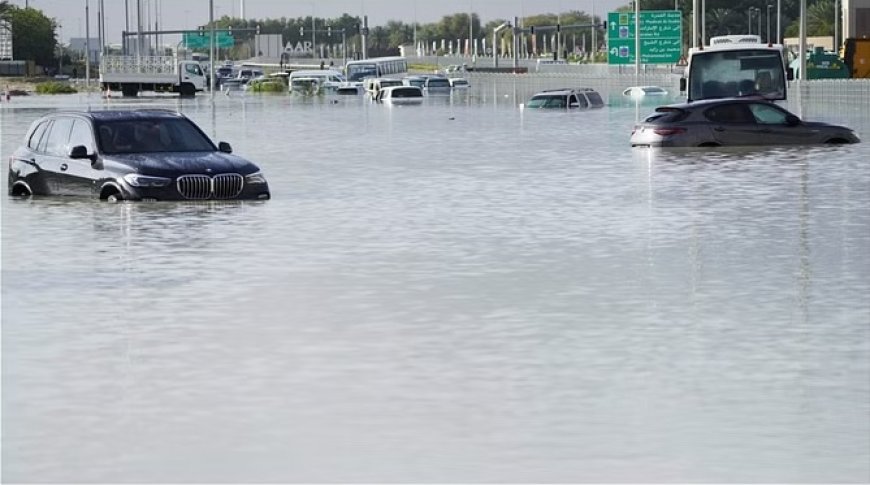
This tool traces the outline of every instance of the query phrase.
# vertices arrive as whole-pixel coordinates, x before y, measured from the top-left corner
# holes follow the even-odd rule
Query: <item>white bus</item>
[[[408,71],[407,61],[405,57],[383,57],[352,61],[347,62],[345,69],[345,75],[349,83],[360,83],[366,78],[372,77],[381,78],[396,78],[400,79],[406,75]]]
[[[732,35],[711,38],[709,46],[690,49],[686,76],[680,79],[680,91],[687,91],[687,101],[749,95],[760,96],[772,100],[786,100],[786,81],[792,79],[792,71],[787,66],[786,51],[782,45],[761,43],[760,36]]]

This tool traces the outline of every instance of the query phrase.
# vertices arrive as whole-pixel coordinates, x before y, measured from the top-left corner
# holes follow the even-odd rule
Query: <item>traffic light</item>
[[[205,27],[203,26],[199,26],[198,29],[199,36],[204,37],[205,35]]]
[[[533,35],[535,34],[535,26],[530,26],[529,31],[530,29],[530,34]]]
[[[299,30],[300,36],[304,36],[304,27],[302,26],[300,26]]]
[[[607,30],[607,22],[606,20],[602,22],[602,24],[603,30]]]
[[[331,26],[328,26],[327,29],[329,38],[332,34],[332,30]]]
[[[561,25],[558,23],[557,23],[556,27],[556,31],[558,34],[561,30]]]
[[[256,35],[260,35],[260,26],[258,23],[256,26]]]
[[[232,37],[233,35],[232,26],[228,26],[227,31],[228,36]]]

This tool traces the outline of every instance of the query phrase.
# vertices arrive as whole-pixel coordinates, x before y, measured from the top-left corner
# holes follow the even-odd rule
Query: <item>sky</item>
[[[314,16],[318,18],[334,18],[346,13],[357,16],[368,15],[370,26],[383,25],[389,20],[426,23],[436,22],[446,15],[471,11],[478,15],[484,23],[493,20],[572,10],[591,12],[600,17],[605,13],[628,3],[627,0],[376,0],[214,0],[215,18],[225,15],[240,16],[241,3],[244,3],[245,17],[252,19]],[[191,29],[208,22],[209,0],[127,0],[131,14],[130,30],[136,30],[135,12],[137,2],[142,4],[144,25],[153,25],[159,16],[161,30]],[[65,43],[70,37],[85,37],[85,5],[89,2],[91,22],[91,36],[96,37],[96,8],[99,0],[10,0],[11,4],[41,9],[48,17],[55,18],[61,26],[60,37]],[[125,27],[125,0],[102,0],[106,8],[106,30],[109,43],[120,43],[121,33]],[[150,11],[150,23],[145,12]]]

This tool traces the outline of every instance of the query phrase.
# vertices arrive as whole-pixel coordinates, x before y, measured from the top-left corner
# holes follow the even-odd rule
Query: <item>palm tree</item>
[[[706,34],[708,38],[720,35],[740,34],[746,32],[746,26],[740,15],[736,13],[733,9],[718,8],[709,11],[706,15]]]
[[[7,0],[2,0],[0,3],[0,20],[8,20],[8,13],[15,7],[11,5]]]

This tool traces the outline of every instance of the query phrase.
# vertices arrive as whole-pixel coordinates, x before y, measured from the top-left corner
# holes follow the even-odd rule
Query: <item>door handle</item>
[[[66,171],[68,169],[68,165],[65,163],[64,163],[60,165],[60,170],[62,171]]]

